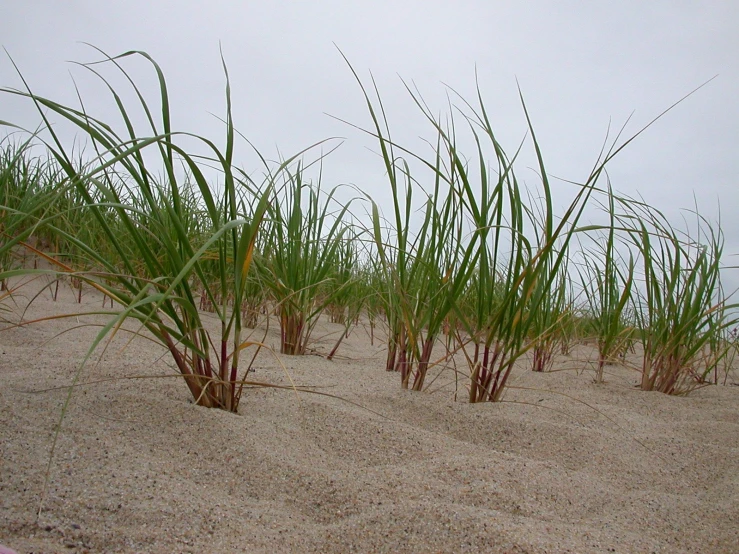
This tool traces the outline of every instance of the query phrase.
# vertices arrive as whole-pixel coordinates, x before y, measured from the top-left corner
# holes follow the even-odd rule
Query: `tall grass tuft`
[[[598,359],[595,375],[595,383],[603,383],[605,365],[612,363],[629,348],[635,332],[633,322],[628,321],[629,313],[633,306],[632,292],[634,288],[635,272],[635,258],[630,254],[628,262],[624,262],[619,254],[618,217],[616,213],[616,203],[610,183],[607,190],[607,202],[606,211],[609,217],[609,224],[605,229],[605,236],[594,236],[595,246],[584,252],[583,268],[578,273],[586,297],[591,331],[597,341]]]
[[[631,232],[631,236],[642,257],[644,277],[644,290],[638,300],[638,313],[644,352],[641,385],[642,390],[653,390],[675,395],[686,395],[705,380],[729,351],[725,350],[720,354],[711,348],[736,322],[736,305],[727,304],[723,295],[720,274],[724,240],[720,229],[713,229],[704,218],[698,217],[697,237],[681,236],[658,210],[643,208],[638,224]]]
[[[10,134],[0,140],[0,273],[10,271],[15,265],[12,258],[19,256],[24,242],[31,241],[40,245],[50,240],[44,223],[57,216],[62,209],[58,199],[68,193],[65,188],[69,186],[52,159],[42,157],[33,153],[33,136],[23,141],[14,141],[14,136]],[[7,295],[8,287],[7,279],[0,277],[0,294]]]
[[[324,196],[320,187],[320,178],[317,187],[305,181],[303,168],[299,163],[293,172],[286,168],[284,175],[284,183],[269,194],[268,217],[265,230],[267,242],[266,250],[260,260],[265,283],[276,301],[280,319],[281,339],[281,353],[296,355],[305,354],[311,333],[321,314],[350,282],[338,283],[332,269],[337,268],[345,243],[344,238],[348,230],[344,218],[350,204],[337,207],[335,200],[336,188]]]
[[[101,62],[81,66],[98,76],[112,98],[124,125],[120,134],[109,124],[88,114],[83,105],[77,110],[25,90],[3,88],[1,92],[26,98],[36,105],[45,126],[46,146],[100,232],[94,245],[84,241],[62,225],[49,225],[50,229],[78,249],[94,272],[78,273],[79,278],[110,296],[123,308],[108,312],[112,317],[95,341],[93,348],[127,319],[138,320],[170,353],[178,372],[182,375],[197,404],[236,412],[243,385],[239,372],[240,353],[252,344],[243,337],[240,307],[244,298],[258,230],[267,210],[274,182],[293,160],[288,160],[269,173],[258,197],[248,196],[249,214],[243,213],[243,193],[255,187],[233,169],[234,139],[229,79],[225,64],[226,90],[225,144],[222,149],[205,137],[173,131],[169,95],[163,71],[147,53],[132,51],[113,57],[104,54]],[[85,134],[96,154],[86,163],[73,160],[46,114],[58,115]],[[154,71],[159,88],[158,111],[146,99],[122,64],[130,58],[143,58]],[[128,81],[140,108],[134,114],[99,68],[103,63]],[[215,334],[203,323],[198,308],[199,293],[208,297],[219,323]],[[215,168],[222,183],[216,188],[206,175]],[[181,143],[196,143],[205,153],[188,150]],[[142,117],[146,130],[140,134],[133,121]],[[62,272],[76,271],[76,267],[58,262]]]
[[[445,323],[472,272],[474,251],[465,244],[464,212],[459,191],[454,189],[458,171],[453,147],[441,127],[437,127],[437,147],[430,162],[411,154],[431,169],[432,191],[422,191],[422,219],[418,227],[414,219],[413,193],[419,188],[407,162],[395,154],[396,145],[390,140],[381,102],[378,95],[379,109],[375,108],[365,88],[360,82],[374,125],[373,135],[378,138],[392,193],[394,216],[387,225],[373,202],[373,233],[386,289],[382,295],[389,328],[387,369],[399,371],[402,387],[422,391],[432,359],[433,349]]]

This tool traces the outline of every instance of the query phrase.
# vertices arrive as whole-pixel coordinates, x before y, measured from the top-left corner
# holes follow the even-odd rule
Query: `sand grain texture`
[[[506,399],[522,402],[474,405],[453,401],[453,374],[447,371],[434,385],[434,395],[401,391],[398,375],[383,371],[385,352],[360,329],[354,331],[331,363],[319,355],[280,358],[297,384],[313,386],[362,406],[321,396],[266,389],[246,390],[238,416],[194,406],[181,379],[131,379],[135,376],[174,375],[163,349],[143,338],[117,337],[96,365],[91,363],[82,374],[83,381],[125,377],[76,389],[62,427],[52,465],[48,494],[39,523],[34,522],[54,432],[67,391],[31,392],[70,384],[96,329],[89,326],[59,333],[96,318],[83,316],[76,320],[58,320],[0,332],[0,542],[22,553],[87,552],[640,552],[738,552],[739,536],[739,386],[707,387],[684,399],[634,390],[637,374],[623,367],[611,367],[606,385],[594,386],[586,358],[593,353],[585,346],[557,359],[557,372],[538,374],[519,367],[515,384],[537,390],[511,390]],[[101,298],[87,290],[80,308],[67,284],[54,303],[45,292],[27,309],[26,319],[101,307]],[[271,354],[259,356],[253,378],[283,384],[290,382]],[[316,334],[315,352],[326,354],[334,344],[338,326],[322,322]],[[266,342],[278,345],[274,323]]]

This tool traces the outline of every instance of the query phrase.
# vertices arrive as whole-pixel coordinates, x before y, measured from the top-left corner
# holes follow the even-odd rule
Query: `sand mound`
[[[332,348],[340,327],[322,322],[314,335],[316,355],[280,358],[295,382],[350,400],[270,389],[246,390],[238,416],[194,406],[182,381],[174,376],[166,352],[144,337],[119,336],[82,375],[83,381],[98,381],[76,390],[64,420],[50,472],[50,484],[40,521],[35,521],[53,437],[67,393],[63,386],[70,384],[97,328],[84,325],[101,319],[82,315],[0,332],[0,542],[22,553],[93,552],[736,552],[739,538],[739,386],[706,387],[683,399],[635,390],[636,373],[624,367],[609,367],[608,383],[595,386],[587,359],[594,353],[584,347],[558,359],[553,373],[535,374],[522,365],[513,384],[535,390],[511,389],[504,404],[470,405],[464,402],[464,381],[458,382],[460,402],[454,402],[455,375],[449,370],[435,381],[432,394],[401,391],[397,374],[384,372],[384,349],[361,329],[354,330],[332,363],[319,356]],[[102,298],[86,290],[80,307],[67,284],[56,303],[44,292],[25,313],[25,319],[100,308]],[[264,351],[256,361],[254,378],[287,385],[287,375],[272,355]],[[274,324],[266,342],[278,345]],[[17,314],[26,300],[18,298]]]

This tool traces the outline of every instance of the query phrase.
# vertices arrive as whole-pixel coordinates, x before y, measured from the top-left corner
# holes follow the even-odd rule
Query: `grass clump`
[[[320,183],[315,187],[304,180],[303,169],[299,164],[295,171],[285,171],[285,182],[269,196],[269,218],[266,225],[266,250],[262,258],[261,269],[264,275],[263,279],[277,305],[281,332],[281,354],[300,355],[306,352],[311,333],[320,316],[349,283],[340,283],[333,272],[344,252],[345,237],[348,228],[343,220],[350,204],[339,207],[338,213],[334,214],[336,189],[331,190],[325,197],[321,192]]]
[[[48,221],[47,229],[76,247],[84,258],[83,272],[52,257],[57,266],[107,294],[122,308],[107,313],[113,316],[95,341],[95,345],[127,319],[135,319],[168,350],[197,404],[236,412],[243,387],[239,369],[241,351],[253,344],[244,337],[240,309],[231,309],[243,303],[258,230],[268,208],[274,181],[293,160],[282,163],[263,183],[261,196],[245,196],[244,192],[254,185],[240,178],[233,166],[234,136],[227,71],[226,90],[225,146],[221,149],[208,139],[172,130],[167,84],[159,66],[144,52],[129,52],[115,57],[104,56],[102,62],[116,70],[129,83],[137,99],[147,131],[141,135],[134,126],[134,115],[94,63],[82,66],[98,75],[112,96],[124,127],[121,135],[112,126],[80,110],[65,106],[26,90],[3,89],[4,93],[26,97],[38,107],[46,129],[45,143],[68,184],[80,198],[78,208],[98,231],[94,240],[84,240],[57,219]],[[96,153],[92,160],[81,164],[74,161],[49,120],[47,113],[58,115],[84,133]],[[154,69],[159,87],[158,117],[122,65],[126,58],[143,58]],[[198,310],[199,295],[205,295],[213,307],[219,328],[215,336],[208,330]],[[205,175],[206,167],[215,168],[222,182],[216,193]],[[195,141],[206,153],[191,152],[178,141]],[[165,173],[160,178],[152,167],[154,158]],[[248,214],[243,211],[244,198],[251,209]]]
[[[584,257],[583,269],[578,273],[587,302],[587,313],[591,315],[588,321],[590,327],[589,334],[597,341],[598,358],[594,381],[601,384],[604,379],[604,369],[607,364],[613,363],[628,350],[633,339],[635,328],[629,320],[629,312],[633,313],[633,294],[635,278],[635,261],[632,255],[625,264],[619,255],[618,244],[616,204],[610,185],[607,190],[607,201],[606,212],[609,218],[609,225],[604,229],[596,229],[603,235],[591,237],[595,244]]]
[[[720,230],[714,230],[701,216],[697,217],[697,237],[681,236],[657,210],[649,209],[638,221],[638,227],[631,231],[631,236],[641,255],[644,275],[644,290],[638,300],[638,314],[644,353],[641,383],[642,390],[653,390],[675,395],[684,395],[706,381],[709,374],[718,369],[718,364],[729,351],[718,346],[727,330],[736,325],[736,304],[728,305],[722,295],[721,278],[721,260],[723,249],[723,237]]]

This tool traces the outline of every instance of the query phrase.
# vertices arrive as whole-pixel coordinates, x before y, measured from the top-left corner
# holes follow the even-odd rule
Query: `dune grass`
[[[339,206],[337,214],[332,213],[336,208],[334,197],[338,189],[332,189],[325,197],[321,190],[320,182],[315,186],[305,181],[302,168],[299,163],[294,171],[284,170],[285,183],[269,195],[268,212],[265,234],[267,238],[266,250],[261,258],[261,269],[265,276],[263,281],[277,304],[281,333],[281,353],[295,355],[304,354],[317,319],[350,282],[337,280],[333,272],[339,264],[344,247],[347,228],[344,219],[350,205]]]
[[[638,313],[644,352],[641,385],[642,390],[655,390],[669,394],[684,395],[705,382],[707,377],[729,351],[716,348],[727,330],[737,324],[736,304],[726,304],[721,285],[721,261],[723,250],[723,236],[719,228],[715,230],[699,215],[695,238],[680,235],[659,211],[651,208],[646,215],[639,219],[639,228],[631,231],[632,238],[642,257],[644,277],[644,291],[640,296]]]
[[[252,209],[248,215],[243,213],[242,197],[249,183],[240,182],[233,168],[234,136],[227,71],[226,90],[225,146],[220,148],[207,139],[172,130],[167,85],[160,67],[144,52],[129,52],[115,57],[104,56],[102,61],[127,79],[140,104],[138,116],[143,116],[147,130],[140,134],[133,125],[134,116],[94,63],[82,66],[98,75],[112,98],[125,127],[119,135],[113,127],[79,109],[64,106],[26,90],[3,89],[3,93],[23,96],[35,104],[46,127],[45,143],[64,179],[78,196],[79,209],[97,232],[94,240],[84,240],[56,218],[47,222],[46,228],[77,248],[84,260],[72,265],[53,259],[64,273],[75,271],[78,278],[110,295],[122,309],[108,312],[111,318],[96,340],[96,344],[127,319],[135,319],[167,349],[197,404],[236,412],[241,394],[239,363],[241,352],[252,344],[242,336],[241,309],[230,309],[228,299],[236,306],[242,306],[258,230],[268,208],[273,182],[293,161],[288,159],[269,175],[259,197],[248,199]],[[48,119],[47,113],[60,116],[86,135],[96,154],[84,164],[75,163]],[[121,65],[132,57],[143,58],[155,72],[160,94],[156,112]],[[209,299],[219,322],[220,334],[215,338],[206,328],[198,310],[199,293]],[[190,153],[176,141],[185,138],[197,141],[208,155]],[[204,166],[217,169],[221,183],[217,194],[204,174]]]
[[[588,252],[584,259],[583,267],[578,272],[587,303],[587,311],[591,316],[591,332],[597,342],[598,358],[594,381],[601,384],[604,379],[604,369],[607,364],[616,362],[618,356],[624,354],[630,345],[635,331],[634,322],[629,321],[629,314],[634,312],[633,294],[635,274],[635,259],[631,254],[628,261],[623,260],[619,254],[617,232],[619,223],[616,212],[616,202],[609,182],[607,190],[607,202],[605,209],[610,222],[602,231],[602,236],[594,236],[595,245]]]
[[[171,120],[169,91],[162,70],[146,53],[133,51],[80,66],[98,76],[117,111],[118,127],[88,114],[83,106],[74,109],[25,90],[2,88],[1,93],[23,97],[37,106],[43,129],[21,142],[0,142],[0,286],[16,275],[46,272],[56,277],[68,275],[107,294],[112,308],[98,311],[110,317],[90,352],[127,319],[137,320],[168,352],[197,404],[237,412],[248,368],[240,363],[244,349],[261,346],[245,332],[273,311],[280,321],[282,354],[306,354],[313,329],[319,317],[328,317],[346,328],[328,357],[332,357],[351,328],[366,317],[372,339],[378,322],[387,328],[386,370],[398,371],[402,388],[422,391],[443,372],[443,361],[460,352],[466,361],[467,398],[471,403],[502,400],[514,365],[530,352],[534,371],[547,371],[556,352],[567,353],[575,337],[595,339],[599,350],[595,381],[604,380],[604,367],[636,339],[644,345],[641,388],[682,395],[718,376],[719,367],[734,350],[728,332],[737,322],[720,282],[723,239],[720,228],[697,216],[698,230],[694,238],[675,229],[659,211],[616,195],[604,180],[607,164],[642,132],[604,149],[584,182],[568,184],[573,193],[561,211],[554,206],[553,187],[526,103],[520,95],[528,138],[509,153],[499,143],[480,89],[472,102],[451,91],[448,115],[435,116],[419,92],[406,85],[410,100],[430,129],[429,149],[421,154],[394,142],[379,91],[354,74],[370,115],[369,133],[379,147],[391,195],[389,217],[369,196],[370,216],[363,222],[351,211],[352,202],[340,203],[337,187],[323,188],[321,168],[330,155],[305,162],[306,150],[273,164],[256,151],[264,170],[258,179],[237,168],[228,74],[224,63],[226,112],[222,147],[207,138],[176,130]],[[33,238],[45,241],[42,253],[56,267],[52,271],[18,267],[11,258]],[[143,61],[155,74],[159,97],[148,101],[124,67],[134,60]],[[53,114],[89,140],[85,155],[67,149],[50,119]],[[515,174],[521,149],[530,147],[537,161],[537,185],[525,187]],[[126,105],[105,71],[123,78],[137,103]],[[583,221],[590,206],[601,205],[609,224],[592,226]],[[215,334],[204,324],[203,311],[214,314],[219,326]],[[30,147],[43,144],[49,159],[34,157]],[[318,178],[309,177],[308,169],[318,169]]]
[[[608,150],[604,149],[585,182],[578,184],[574,196],[561,214],[556,214],[552,202],[552,186],[523,96],[521,100],[538,166],[540,190],[523,189],[516,176],[515,163],[523,144],[510,157],[498,142],[479,89],[475,107],[461,96],[444,120],[434,116],[418,92],[405,85],[412,100],[432,130],[431,155],[422,155],[394,142],[381,98],[374,83],[369,88],[354,74],[364,96],[373,126],[364,131],[377,139],[393,199],[393,216],[386,220],[373,205],[373,230],[386,289],[383,294],[389,329],[387,369],[399,370],[403,387],[422,391],[438,333],[452,318],[457,328],[456,344],[448,343],[447,351],[463,351],[469,366],[469,402],[501,400],[515,362],[531,350],[534,371],[542,371],[549,367],[566,321],[572,316],[574,303],[569,251],[576,235],[602,232],[605,227],[579,224],[593,197],[606,197],[605,207],[610,219],[604,246],[597,252],[583,252],[590,277],[581,280],[599,347],[599,359],[596,380],[603,380],[603,366],[631,340],[631,329],[623,322],[631,303],[635,261],[632,257],[624,273],[618,266],[616,207],[610,187],[598,188],[608,163],[645,129],[619,143],[620,133]],[[630,221],[618,219],[620,234],[632,240],[647,267],[652,267],[651,242],[666,232],[667,226],[639,230],[643,218],[652,215],[637,213],[639,208],[628,205]],[[704,304],[697,308],[701,314],[688,325],[701,344],[728,322],[711,316],[717,310]],[[719,291],[718,266],[698,264],[706,273],[702,282],[708,291]],[[637,308],[648,314],[664,309],[652,296]],[[458,137],[464,128],[476,149],[465,155]],[[419,220],[414,220],[414,195],[421,196]],[[651,270],[646,279],[653,289],[659,280]],[[720,320],[717,329],[706,328],[706,322]],[[720,259],[720,251],[714,247],[711,260]],[[641,328],[656,330],[649,320]],[[654,365],[657,353],[651,354],[649,365]],[[660,258],[658,268],[670,262]]]

